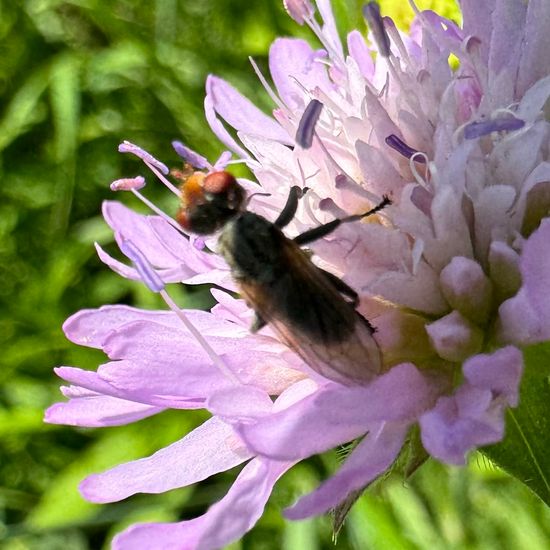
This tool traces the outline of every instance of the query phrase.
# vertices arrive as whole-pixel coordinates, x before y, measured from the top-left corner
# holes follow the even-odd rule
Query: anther
[[[377,45],[380,55],[384,57],[389,57],[391,52],[390,47],[390,41],[384,25],[383,19],[380,13],[380,8],[378,3],[374,0],[367,3],[363,8],[363,14],[373,34],[374,39]]]
[[[178,155],[184,159],[188,163],[195,168],[200,169],[211,169],[212,167],[206,158],[189,148],[182,143],[178,141],[173,141],[172,144],[173,148]]]
[[[426,159],[421,152],[413,148],[408,145],[395,134],[391,134],[385,138],[385,143],[390,147],[405,157],[409,159],[414,158],[415,161],[421,163],[425,163]]]
[[[132,262],[145,285],[153,292],[158,293],[164,289],[164,283],[140,250],[136,247],[132,241],[124,238],[122,238],[119,244],[120,249]]]
[[[159,170],[162,174],[167,175],[169,171],[168,167],[154,157],[149,153],[144,150],[138,146],[126,140],[118,146],[118,151],[122,153],[129,153],[133,154],[142,160],[147,164],[153,166]]]
[[[145,185],[145,180],[142,176],[138,176],[133,178],[126,178],[118,179],[114,181],[110,184],[110,189],[113,191],[129,191],[142,189]]]
[[[314,12],[313,8],[309,0],[283,0],[283,4],[285,9],[292,19],[294,19],[299,25],[303,25],[307,19],[311,18]]]
[[[489,134],[493,132],[506,131],[515,131],[525,127],[525,121],[515,117],[511,116],[510,117],[500,118],[484,121],[475,121],[464,126],[464,139],[475,139]]]
[[[307,106],[300,120],[296,134],[295,140],[302,148],[307,149],[311,148],[316,125],[320,116],[323,106],[321,102],[313,98]]]

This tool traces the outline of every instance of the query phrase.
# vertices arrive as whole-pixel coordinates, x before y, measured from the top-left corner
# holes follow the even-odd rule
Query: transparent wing
[[[381,354],[368,323],[337,290],[296,244],[289,240],[284,243],[285,268],[275,283],[267,285],[257,281],[238,280],[242,294],[249,304],[279,335],[282,341],[299,354],[310,368],[324,377],[345,384],[368,384],[381,370]]]

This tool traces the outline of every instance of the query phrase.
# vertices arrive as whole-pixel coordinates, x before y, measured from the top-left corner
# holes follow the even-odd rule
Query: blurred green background
[[[100,353],[76,347],[65,340],[60,325],[73,311],[121,301],[148,308],[160,306],[144,286],[123,280],[101,264],[94,253],[93,240],[109,247],[113,238],[100,217],[101,200],[112,198],[108,185],[115,178],[138,174],[139,164],[115,150],[124,138],[142,145],[172,167],[180,164],[169,143],[174,138],[181,139],[213,160],[221,150],[203,119],[204,78],[211,72],[225,77],[267,111],[271,107],[246,58],[252,54],[265,70],[268,44],[278,35],[312,36],[286,15],[279,0],[74,0],[0,0],[0,197],[0,377],[0,548],[5,549],[106,549],[113,534],[135,521],[170,520],[196,516],[225,493],[235,473],[220,475],[200,485],[162,495],[139,495],[118,504],[98,506],[85,502],[76,491],[77,483],[90,473],[130,459],[142,457],[179,438],[204,419],[204,413],[169,412],[127,427],[92,430],[43,425],[43,409],[61,398],[52,368],[62,364],[94,369],[104,359]],[[431,461],[407,483],[394,479],[359,499],[336,543],[337,548],[372,549],[545,549],[550,546],[550,513],[527,489],[476,455],[467,469],[447,468]],[[297,523],[283,522],[279,510],[315,485],[335,467],[337,455],[328,454],[297,466],[278,485],[265,514],[254,530],[232,548],[275,549],[334,548],[329,518]],[[341,32],[357,27],[364,30],[359,1],[338,0],[335,4]],[[207,289],[179,290],[179,302],[188,307],[208,306]],[[381,1],[384,11],[396,14],[404,24],[409,13],[406,1]],[[168,211],[176,209],[165,192],[152,186],[147,192]],[[422,2],[421,6],[436,5],[456,14],[447,2]]]

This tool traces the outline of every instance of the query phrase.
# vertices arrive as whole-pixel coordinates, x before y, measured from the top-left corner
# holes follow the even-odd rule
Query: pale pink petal
[[[46,410],[44,421],[53,424],[60,424],[85,427],[101,427],[125,425],[153,415],[163,411],[162,407],[156,407],[105,395],[97,394],[91,394],[85,397],[74,398],[66,402],[56,403]]]
[[[206,83],[207,95],[211,100],[214,109],[229,125],[239,131],[252,134],[260,134],[266,138],[291,145],[294,140],[288,135],[274,119],[266,115],[261,111],[249,100],[243,96],[232,86],[222,79],[210,74]]]
[[[487,390],[491,390],[495,396],[503,396],[511,407],[517,407],[519,399],[519,385],[523,369],[523,356],[521,351],[513,346],[507,346],[489,354],[483,354],[474,356],[464,363],[463,368],[464,376],[472,386]]]
[[[372,59],[370,50],[367,45],[363,36],[359,31],[353,30],[348,34],[347,43],[349,53],[354,59],[359,67],[362,75],[369,80],[372,79],[374,72],[374,64]]]
[[[465,453],[474,448],[500,441],[504,433],[504,415],[506,406],[517,406],[519,397],[519,384],[523,368],[523,354],[514,346],[508,346],[490,354],[481,354],[470,358],[463,366],[465,381],[452,396],[440,398],[434,408],[421,417],[420,422],[423,443],[426,449],[432,456],[452,464],[465,464]]]
[[[300,39],[278,38],[272,44],[269,51],[269,69],[280,97],[291,110],[303,109],[309,101],[307,92],[319,87],[324,90],[331,89],[331,84],[327,74],[326,68],[323,64],[316,61],[317,54],[306,41]]]
[[[251,453],[247,451],[234,434],[232,428],[217,418],[212,418],[191,432],[182,439],[160,450],[148,457],[117,466],[103,473],[89,476],[80,485],[81,494],[91,502],[102,503],[118,501],[137,493],[159,493],[196,483],[215,474],[229,469],[251,458]]]
[[[546,0],[530,0],[527,5],[527,11],[526,22],[524,28],[525,37],[522,44],[523,49],[519,66],[519,73],[517,79],[517,86],[516,91],[518,95],[522,94],[538,80],[547,76],[550,74],[550,60],[547,53],[550,49],[550,19],[548,16],[548,4]]]
[[[474,387],[464,383],[452,397],[443,397],[439,399],[436,406],[429,412],[420,417],[420,421],[422,442],[425,448],[431,455],[440,460],[451,464],[464,465],[466,453],[473,448],[494,443],[502,439],[504,432],[504,408],[502,403],[491,401],[491,392]]]
[[[343,58],[343,50],[336,24],[330,0],[316,0],[317,8],[323,21],[323,26],[322,28],[324,36],[327,40],[337,56],[341,59]]]
[[[356,447],[337,472],[310,494],[303,497],[293,506],[285,511],[285,515],[288,519],[297,520],[325,513],[339,504],[352,492],[364,488],[387,470],[395,460],[403,444],[408,428],[407,424],[386,423],[378,426],[374,426],[361,443]]]
[[[482,3],[477,0],[461,0],[460,3],[463,19],[463,27],[466,35],[473,35],[482,40],[481,43],[480,52],[485,62],[489,56],[490,37],[487,36],[488,30],[492,29],[492,15],[495,9],[495,4],[501,0],[484,0]]]
[[[503,303],[499,309],[499,314],[503,339],[508,342],[517,343],[535,343],[550,339],[550,295],[548,291],[550,284],[550,221],[545,218],[537,230],[533,232],[524,245],[520,260],[520,268],[523,281],[523,285],[517,295]]]
[[[385,421],[411,420],[431,406],[440,390],[440,384],[425,377],[412,364],[402,364],[392,369],[365,387],[346,387],[331,383],[321,388],[316,392],[280,412],[259,418],[255,424],[241,425],[238,430],[249,447],[259,454],[280,460],[298,460],[329,449],[340,444],[350,441],[364,434],[373,424]]]
[[[206,119],[210,127],[218,139],[232,151],[237,154],[240,158],[249,159],[250,157],[249,153],[239,145],[227,130],[217,114],[214,104],[213,98],[207,93],[204,100],[204,110]]]
[[[240,538],[255,524],[262,514],[266,503],[277,479],[294,464],[288,463],[253,459],[242,471],[224,498],[209,508],[203,516],[178,523],[137,524],[118,535],[113,539],[113,550],[126,550],[162,548],[164,550],[201,549],[206,550],[220,548]]]

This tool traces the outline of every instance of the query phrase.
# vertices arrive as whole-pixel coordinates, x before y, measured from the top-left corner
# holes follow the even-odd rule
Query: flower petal
[[[294,140],[281,127],[276,121],[259,110],[252,102],[242,95],[232,86],[222,79],[213,75],[209,75],[206,85],[207,95],[210,99],[215,110],[227,123],[237,130],[245,133],[260,134],[266,138],[290,145]]]
[[[544,219],[537,230],[533,232],[524,244],[520,260],[520,268],[523,281],[523,285],[517,295],[503,303],[499,309],[499,315],[502,328],[502,336],[506,341],[514,343],[535,343],[550,339],[550,294],[548,290],[550,286],[550,220]]]
[[[98,503],[115,502],[137,493],[159,493],[192,484],[207,478],[214,474],[227,470],[247,460],[252,456],[235,435],[232,428],[217,418],[211,418],[180,440],[160,450],[148,457],[117,466],[103,473],[89,476],[80,485],[80,491],[87,500]]]
[[[163,408],[143,404],[97,393],[89,392],[87,396],[73,398],[66,402],[56,403],[46,410],[44,421],[48,423],[85,427],[101,427],[125,425],[148,417],[163,411]]]
[[[324,90],[328,90],[332,88],[325,66],[316,60],[319,54],[313,50],[307,42],[301,39],[279,38],[272,43],[269,52],[269,68],[279,95],[291,111],[303,110],[309,101],[308,93],[318,87]]]
[[[276,481],[293,464],[258,459],[254,459],[243,469],[225,497],[208,509],[205,514],[197,518],[177,523],[138,524],[131,527],[113,539],[113,550],[129,550],[151,548],[174,549],[198,549],[207,550],[223,547],[243,536],[259,519]]]
[[[298,460],[352,440],[364,434],[373,424],[385,421],[399,421],[412,420],[432,404],[441,388],[437,381],[426,378],[411,364],[403,364],[395,367],[365,387],[345,387],[331,383],[293,405],[279,412],[259,418],[255,424],[240,425],[237,430],[250,448],[259,454],[280,460]]]
[[[353,491],[359,490],[365,487],[388,469],[395,460],[403,444],[408,428],[407,424],[393,423],[386,423],[372,429],[362,442],[355,448],[338,472],[323,483],[313,492],[303,497],[293,506],[285,511],[285,515],[288,519],[297,520],[325,513],[339,504]]]
[[[513,407],[517,406],[519,399],[519,385],[523,369],[523,357],[521,351],[513,346],[507,346],[498,350],[491,354],[482,354],[474,356],[464,363],[463,368],[464,375],[468,382],[473,386],[483,389],[491,390],[494,394],[504,396],[509,405]]]

